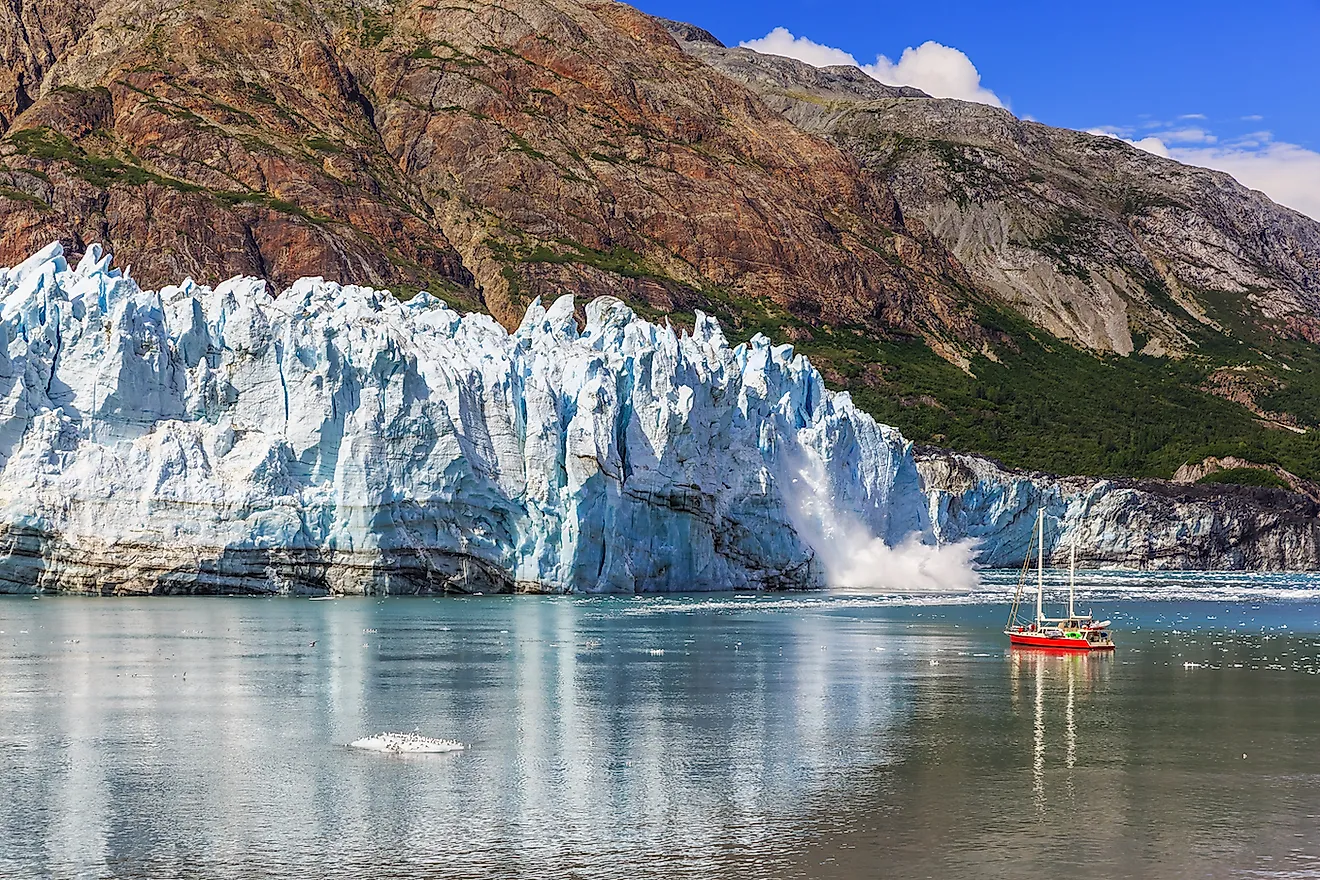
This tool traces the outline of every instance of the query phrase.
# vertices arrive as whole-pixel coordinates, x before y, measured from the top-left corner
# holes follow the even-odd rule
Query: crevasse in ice
[[[192,282],[145,292],[94,245],[72,269],[55,243],[0,276],[0,589],[392,591],[493,590],[651,591],[820,586],[825,573],[793,522],[802,516],[800,473],[810,462],[811,488],[889,544],[914,535],[932,541],[929,512],[908,442],[855,408],[846,393],[831,393],[806,359],[761,337],[730,347],[714,319],[698,314],[690,335],[643,321],[617,299],[602,297],[586,305],[586,329],[579,331],[571,297],[531,305],[515,333],[480,314],[460,315],[424,293],[404,304],[386,292],[304,278],[276,298],[260,279],[234,278],[212,289]]]

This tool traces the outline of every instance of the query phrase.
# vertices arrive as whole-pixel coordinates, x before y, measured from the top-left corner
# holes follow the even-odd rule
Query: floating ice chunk
[[[385,732],[355,740],[349,744],[351,748],[395,754],[420,754],[441,753],[464,750],[465,745],[455,740],[431,738],[415,734]]]

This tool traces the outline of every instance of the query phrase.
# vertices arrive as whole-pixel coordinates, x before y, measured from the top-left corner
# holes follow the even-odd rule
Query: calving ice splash
[[[512,334],[483,314],[460,315],[426,294],[402,303],[387,292],[304,278],[277,297],[258,279],[234,278],[212,289],[190,282],[144,292],[94,247],[72,268],[56,243],[0,275],[0,554],[0,590],[440,592],[445,590],[646,591],[819,587],[844,574],[850,557],[865,560],[869,584],[903,592],[917,576],[968,578],[965,547],[940,557],[910,443],[856,408],[846,393],[831,393],[806,359],[761,337],[730,347],[715,321],[699,313],[691,334],[645,322],[615,298],[587,303],[585,329],[579,330],[569,296],[546,308],[537,300]]]
[[[944,545],[929,541],[923,531],[914,530],[895,544],[876,536],[867,523],[850,510],[837,504],[830,490],[825,462],[809,447],[794,455],[786,455],[786,467],[781,483],[794,529],[814,548],[831,586],[849,591],[915,594],[936,593],[943,595],[971,590],[979,581],[972,563],[977,551],[977,541],[967,538]]]

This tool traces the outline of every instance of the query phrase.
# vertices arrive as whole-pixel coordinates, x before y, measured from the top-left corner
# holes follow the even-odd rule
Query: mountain
[[[667,27],[687,53],[757,92],[764,102],[803,129],[833,142],[894,193],[907,226],[930,231],[957,259],[990,309],[977,315],[982,327],[1002,331],[995,344],[951,359],[962,374],[910,345],[844,343],[844,359],[826,349],[813,352],[820,366],[873,413],[922,441],[990,454],[1020,467],[1077,473],[1170,477],[1182,466],[1213,472],[1225,456],[1284,471],[1291,486],[1320,476],[1320,455],[1311,431],[1320,423],[1320,350],[1320,224],[1240,185],[1227,175],[1157,157],[1115,139],[1019,120],[1004,110],[879,84],[854,67],[820,67],[724,45],[704,31],[671,21]]]
[[[1186,354],[1195,349],[1194,331],[1248,319],[1283,335],[1320,342],[1320,223],[1279,205],[1221,173],[1157,157],[1115,139],[1019,120],[1003,109],[884,86],[854,68],[815,68],[801,62],[725,47],[711,36],[674,24],[674,33],[688,53],[749,87],[799,127],[833,141],[894,191],[905,216],[919,220],[953,252],[981,289],[1056,336],[1100,352]]]
[[[657,21],[621,4],[523,1],[508,4],[340,3],[189,2],[155,11],[121,0],[67,20],[61,7],[23,6],[31,21],[7,12],[7,62],[20,73],[1,105],[4,121],[5,225],[0,256],[15,259],[56,237],[78,252],[93,240],[108,245],[148,284],[187,275],[213,282],[240,272],[265,277],[279,287],[306,273],[362,283],[424,286],[513,324],[536,294],[619,292],[654,310],[687,312],[718,297],[764,296],[802,318],[956,338],[977,333],[953,292],[967,278],[937,243],[905,230],[891,194],[834,145],[798,129],[750,93],[682,53]]]
[[[700,28],[658,20],[621,4],[564,0],[382,4],[360,0],[156,4],[117,0],[95,7],[33,0],[0,9],[0,262],[16,262],[56,239],[75,257],[101,242],[148,287],[190,276],[205,284],[246,273],[281,289],[303,275],[391,288],[404,298],[424,288],[456,307],[483,309],[512,329],[534,297],[620,295],[642,315],[693,327],[696,309],[717,316],[738,340],[763,332],[809,353],[829,383],[914,439],[1056,472],[1171,477],[1179,467],[1232,458],[1278,468],[1297,480],[1320,478],[1320,452],[1309,429],[1319,424],[1320,225],[1218,174],[1152,157],[1115,140],[1019,121],[1004,111],[876,83],[854,68],[824,68],[725,47]]]

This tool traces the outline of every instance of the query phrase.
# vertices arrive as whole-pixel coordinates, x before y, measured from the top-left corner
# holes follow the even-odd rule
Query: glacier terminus
[[[532,306],[512,334],[486,315],[460,315],[425,293],[403,303],[386,292],[304,278],[276,298],[259,279],[235,278],[212,289],[191,283],[145,292],[94,246],[72,267],[56,243],[0,275],[0,551],[3,588],[117,592],[244,592],[643,591],[820,587],[827,573],[793,523],[802,506],[784,486],[810,461],[820,491],[886,543],[934,538],[910,443],[855,408],[846,394],[831,393],[806,359],[761,337],[732,348],[713,319],[699,315],[690,335],[642,321],[620,301],[605,296],[586,305],[586,328],[579,332],[571,297]]]
[[[1150,567],[1303,567],[1315,557],[1315,527],[1255,511],[1193,498],[1164,513],[1149,493],[1102,482],[1055,482],[962,458],[919,456],[896,429],[878,424],[843,392],[831,392],[806,358],[761,336],[731,347],[715,320],[698,312],[691,333],[649,323],[611,296],[590,301],[580,330],[572,297],[532,304],[512,334],[484,314],[461,315],[425,292],[404,303],[388,292],[306,278],[274,297],[261,279],[235,278],[211,288],[187,281],[155,291],[143,290],[94,245],[72,266],[57,242],[0,275],[0,591],[261,593],[626,592],[817,588],[860,579],[900,593],[952,567],[966,573],[974,544],[987,564],[1016,565],[1037,504],[1051,508],[1049,548],[1062,546],[1080,529],[1093,563]],[[1267,536],[1254,554],[1233,543],[1246,534]],[[1203,534],[1163,534],[1174,517]],[[1165,553],[1160,542],[1198,552]]]

